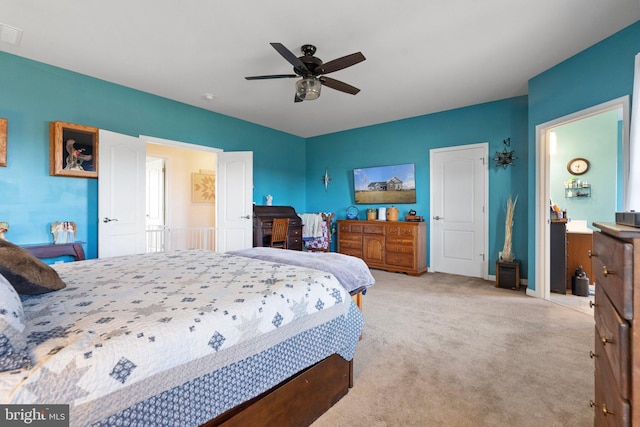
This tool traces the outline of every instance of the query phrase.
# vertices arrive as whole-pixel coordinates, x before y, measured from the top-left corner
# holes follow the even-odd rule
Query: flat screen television
[[[391,204],[416,203],[415,172],[415,164],[401,164],[399,165],[359,168],[353,170],[354,176],[354,182],[355,204]]]

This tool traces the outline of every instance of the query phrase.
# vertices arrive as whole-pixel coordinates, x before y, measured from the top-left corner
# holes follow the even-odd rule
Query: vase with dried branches
[[[512,247],[512,238],[513,220],[514,212],[518,197],[516,195],[515,199],[509,198],[507,202],[507,208],[505,222],[505,239],[503,249],[501,253],[501,260],[509,262],[512,262],[515,258]]]

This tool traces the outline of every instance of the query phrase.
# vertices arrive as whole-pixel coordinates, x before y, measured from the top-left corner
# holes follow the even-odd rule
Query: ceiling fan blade
[[[338,80],[323,76],[319,78],[322,84],[333,89],[350,94],[355,95],[360,91],[360,89],[345,83]]]
[[[308,71],[308,70],[304,63],[294,54],[281,43],[270,43],[273,48],[284,58],[295,67],[303,71]]]
[[[320,68],[320,74],[325,74],[333,72],[349,67],[365,60],[366,59],[361,52],[357,52],[350,55],[344,56],[328,62],[323,64]]]
[[[245,79],[250,80],[274,79],[281,78],[292,78],[299,77],[298,75],[294,74],[281,74],[277,75],[269,75],[253,76],[245,77]]]

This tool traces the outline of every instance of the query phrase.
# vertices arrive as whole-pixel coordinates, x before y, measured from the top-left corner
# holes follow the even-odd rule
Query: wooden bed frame
[[[272,426],[287,427],[305,427],[310,425],[343,397],[353,385],[353,361],[347,361],[339,355],[335,354],[297,374],[268,391],[228,411],[205,423],[200,427],[243,427],[247,426],[258,427],[268,427]]]

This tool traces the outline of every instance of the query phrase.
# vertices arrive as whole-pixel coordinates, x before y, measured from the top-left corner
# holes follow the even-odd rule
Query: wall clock
[[[574,175],[581,175],[585,173],[589,170],[590,166],[590,162],[586,159],[582,158],[576,158],[568,161],[567,168],[568,172]]]

